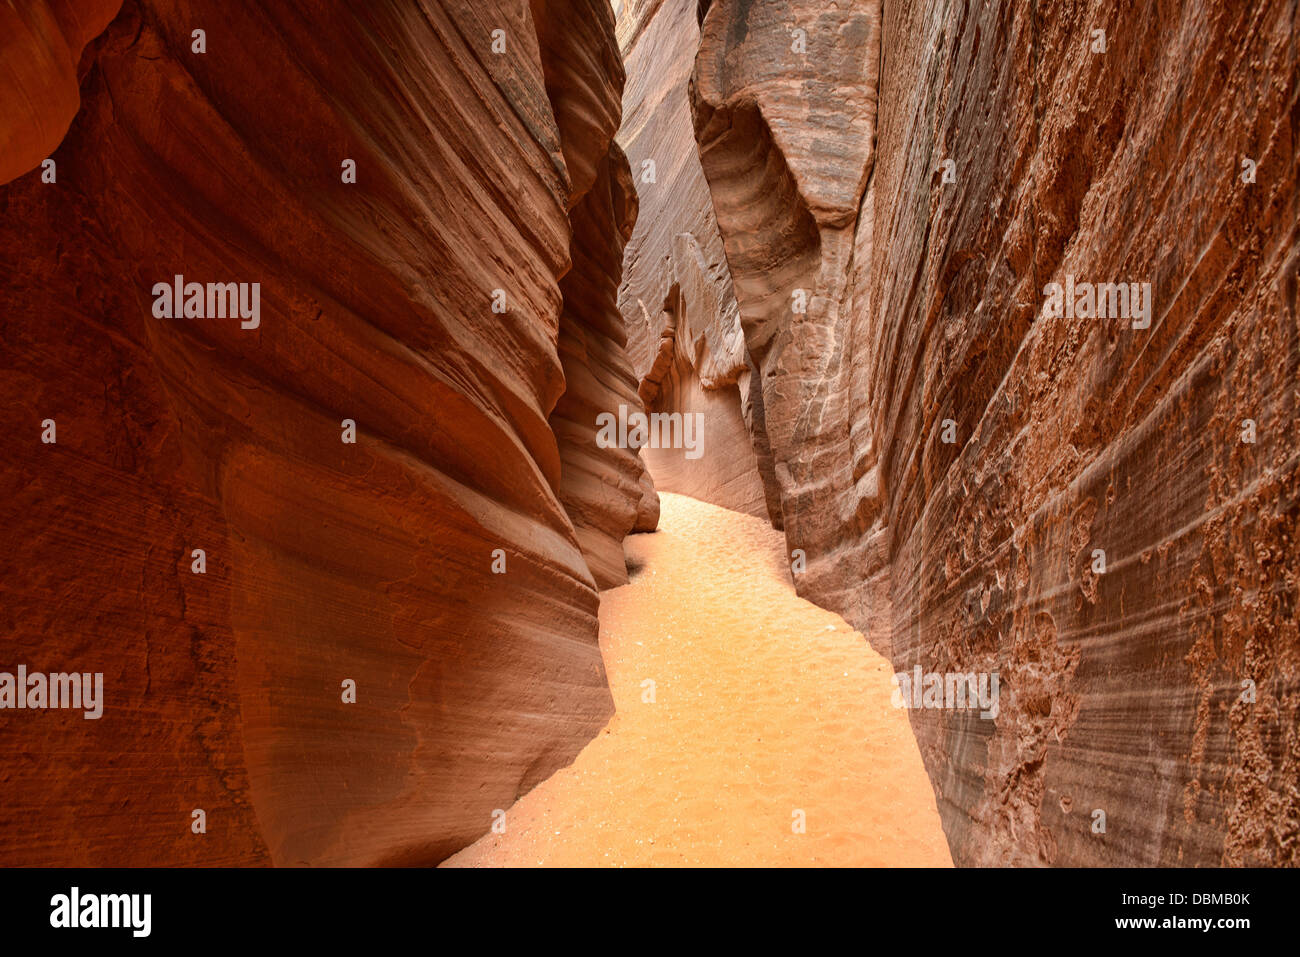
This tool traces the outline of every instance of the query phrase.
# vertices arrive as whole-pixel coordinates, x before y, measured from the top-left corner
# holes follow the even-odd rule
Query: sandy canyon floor
[[[795,596],[781,534],[757,519],[673,494],[663,494],[659,531],[626,540],[633,581],[602,594],[600,643],[617,712],[570,767],[559,771],[506,810],[504,833],[490,833],[446,862],[450,866],[738,865],[951,866],[934,798],[904,711],[891,705],[890,666],[842,618]]]

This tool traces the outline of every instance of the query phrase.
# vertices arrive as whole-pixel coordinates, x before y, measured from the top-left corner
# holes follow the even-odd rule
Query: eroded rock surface
[[[1085,8],[863,0],[842,4],[716,0],[705,8],[691,92],[696,135],[761,392],[788,546],[808,553],[799,593],[844,613],[903,671],[1001,673],[1001,710],[993,721],[967,710],[911,711],[956,864],[1296,864],[1300,816],[1300,637],[1297,633],[1300,329],[1297,318],[1296,10],[1283,3],[1097,3]],[[1077,281],[1151,283],[1155,303],[1147,329],[1124,318],[1041,318],[1046,287]]]
[[[698,448],[644,448],[643,453],[658,487],[759,516],[781,520],[769,458],[763,470],[754,450],[762,443],[762,410],[751,408],[752,369],[718,227],[694,141],[686,88],[700,38],[696,0],[631,0],[619,10],[618,33],[629,79],[625,89],[623,123],[617,138],[629,157],[642,211],[627,248],[619,305],[629,336],[629,349],[646,410],[699,416]],[[765,474],[771,490],[770,511],[762,480]]]
[[[625,169],[610,144],[619,121],[621,80],[612,13],[603,0],[261,5],[128,3],[87,55],[79,115],[56,152],[56,184],[29,170],[59,138],[3,100],[4,133],[31,145],[0,194],[2,398],[15,426],[0,494],[2,669],[104,672],[106,703],[98,722],[69,711],[8,712],[0,726],[0,860],[13,864],[418,864],[435,862],[485,832],[500,809],[573,757],[613,711],[597,645],[597,581],[614,548],[592,548],[583,528],[613,541],[657,510],[633,455],[585,468],[615,474],[618,493],[596,503],[551,418],[568,380],[583,404],[636,394],[613,311],[617,258],[630,221]],[[180,273],[190,282],[260,282],[260,321],[157,318],[150,290]],[[601,308],[563,309],[562,288],[603,283]],[[62,109],[69,103],[68,57],[42,73]],[[40,442],[44,419],[56,420],[57,443]],[[191,832],[193,809],[206,811],[207,834]],[[356,161],[356,183],[342,182],[343,160]],[[342,442],[344,419],[356,422],[356,444]],[[192,572],[194,549],[206,552],[206,574]],[[206,30],[206,53],[193,52],[193,30]],[[356,681],[356,704],[341,701],[346,679]],[[594,229],[615,230],[598,252]]]
[[[594,183],[573,213],[572,268],[560,283],[565,306],[560,321],[559,350],[567,385],[550,419],[561,452],[560,498],[572,520],[586,560],[599,589],[627,583],[627,570],[622,541],[631,531],[654,531],[658,511],[657,496],[636,449],[602,448],[597,440],[599,417],[605,413],[616,415],[619,405],[641,410],[635,379],[626,351],[626,333],[616,298],[622,252],[636,217],[636,199],[626,158],[617,144],[607,143],[608,154],[598,167]]]

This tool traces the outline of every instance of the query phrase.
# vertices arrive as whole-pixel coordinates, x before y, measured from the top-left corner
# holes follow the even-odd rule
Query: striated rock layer
[[[2,399],[15,425],[0,496],[1,670],[104,672],[104,715],[96,722],[71,711],[6,711],[0,723],[0,860],[7,864],[420,864],[439,860],[487,830],[492,814],[571,759],[613,711],[597,645],[597,588],[622,534],[657,510],[634,455],[574,452],[586,440],[548,422],[566,386],[585,410],[635,394],[613,307],[618,252],[632,217],[626,170],[611,142],[619,121],[621,80],[612,14],[604,0],[262,5],[127,3],[87,56],[80,114],[56,152],[57,182],[29,171],[0,190]],[[151,289],[181,273],[187,281],[260,283],[260,322],[251,329],[229,318],[158,318]],[[6,137],[26,143],[18,174],[52,148],[59,133],[12,109],[13,85],[0,86]],[[67,58],[48,68],[49,97],[69,102]],[[563,305],[572,241],[565,291],[605,286],[601,305]],[[614,491],[591,495],[595,475],[612,476]],[[45,419],[56,420],[56,443],[40,442]],[[194,52],[193,30],[205,29],[206,52]],[[206,812],[206,833],[195,833],[193,810]],[[194,573],[195,549],[205,550],[206,573]],[[355,184],[343,179],[344,160],[356,161]]]
[[[1297,13],[1291,4],[1097,2],[1081,7],[859,0],[829,8],[812,0],[706,2],[690,93],[696,136],[758,381],[788,547],[808,553],[799,593],[844,613],[903,671],[999,673],[1002,700],[995,720],[954,708],[910,712],[957,864],[1296,864],[1300,824],[1300,637],[1297,633],[1300,328],[1297,317]],[[1048,283],[1151,283],[1153,307],[1148,328],[1124,318],[1042,317]]]
[[[637,198],[624,152],[612,141],[621,116],[621,101],[610,99],[609,77],[620,90],[626,80],[614,29],[612,8],[601,0],[558,3],[534,0],[532,7],[539,38],[547,93],[552,101],[570,179],[571,267],[559,286],[564,305],[559,323],[558,349],[566,386],[549,420],[557,440],[561,461],[560,500],[572,521],[583,555],[599,589],[627,583],[627,569],[622,542],[631,531],[652,531],[657,523],[658,505],[655,491],[636,449],[601,448],[597,441],[598,419],[604,411],[617,415],[620,406],[640,410],[635,381],[626,352],[627,337],[616,299],[624,249],[637,218]]]
[[[573,212],[573,267],[560,283],[565,306],[560,320],[559,349],[567,386],[550,419],[561,452],[560,498],[572,520],[587,563],[599,589],[628,582],[623,540],[632,530],[652,531],[657,523],[652,520],[637,521],[639,512],[658,514],[657,495],[652,485],[641,484],[647,473],[636,449],[601,448],[597,441],[597,417],[622,405],[639,411],[642,407],[626,350],[626,333],[616,300],[621,254],[636,217],[636,199],[626,158],[617,144],[611,144],[606,159],[599,165],[594,185]]]
[[[642,452],[660,488],[781,522],[770,460],[755,455],[762,447],[762,400],[753,405],[752,370],[721,239],[695,145],[686,92],[699,38],[696,0],[629,0],[619,12],[618,33],[629,78],[624,94],[623,124],[617,135],[630,160],[642,210],[626,251],[619,305],[630,338],[629,349],[646,410],[699,416],[699,448],[645,448]]]

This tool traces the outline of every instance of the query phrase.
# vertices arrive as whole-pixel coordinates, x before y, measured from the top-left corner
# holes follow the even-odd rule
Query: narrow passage
[[[749,865],[952,866],[934,798],[904,711],[891,706],[890,666],[842,618],[795,596],[781,535],[758,519],[664,492],[659,532],[627,539],[628,560],[636,567],[631,584],[602,593],[600,644],[618,713],[568,768],[559,771],[507,809],[505,833],[490,833],[446,862],[447,866]]]

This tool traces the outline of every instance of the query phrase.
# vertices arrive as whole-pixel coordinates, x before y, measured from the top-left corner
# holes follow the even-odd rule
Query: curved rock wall
[[[558,350],[566,387],[548,421],[560,447],[561,481],[556,490],[572,522],[586,562],[598,588],[616,587],[628,581],[622,541],[633,530],[652,531],[657,523],[658,501],[653,485],[636,449],[602,448],[597,440],[598,418],[604,411],[617,415],[620,406],[640,410],[635,380],[626,351],[627,335],[616,303],[623,252],[637,218],[637,198],[626,157],[613,138],[621,117],[621,102],[610,98],[610,81],[620,91],[626,81],[611,6],[604,0],[562,2],[531,0],[547,93],[552,102],[570,181],[571,267],[560,283],[563,308],[559,324]]]
[[[88,42],[100,34],[121,8],[121,0],[28,0],[0,6],[0,104],[5,105],[0,117],[0,184],[6,183],[40,164],[62,139],[79,107],[79,68],[82,52]]]
[[[799,573],[802,595],[847,613],[860,625],[876,620],[884,583],[879,471],[862,366],[853,347],[864,321],[851,283],[851,271],[870,243],[870,232],[857,229],[873,158],[880,29],[879,3],[863,0],[827,11],[811,0],[802,3],[714,4],[707,14],[689,90],[696,134],[743,317],[744,332],[762,387],[764,429],[788,544],[806,554],[807,568]]]
[[[769,457],[761,469],[762,410],[751,408],[751,361],[740,326],[740,317],[709,193],[695,146],[687,99],[687,85],[699,39],[696,0],[629,0],[619,12],[618,33],[629,79],[625,89],[623,123],[617,137],[629,158],[642,209],[626,251],[619,305],[629,336],[629,350],[646,410],[700,416],[698,455],[683,448],[644,448],[642,453],[660,488],[781,522]]]
[[[708,3],[691,87],[696,134],[762,395],[789,546],[808,552],[799,592],[852,619],[902,671],[1000,673],[1000,713],[990,721],[969,710],[910,711],[957,864],[1295,864],[1300,823],[1300,637],[1297,633],[1300,328],[1297,312],[1296,10],[1292,4],[1105,2],[1038,10],[1026,5],[858,0],[826,11],[818,2]],[[1048,283],[1151,283],[1151,321],[1042,316]]]
[[[597,441],[597,417],[622,405],[640,410],[636,381],[625,349],[627,337],[616,299],[622,252],[636,217],[636,196],[625,156],[617,144],[607,143],[608,154],[598,167],[593,185],[571,215],[573,267],[560,283],[564,306],[560,324],[559,350],[567,387],[549,420],[560,447],[561,469],[560,499],[573,522],[585,558],[598,588],[614,587],[628,582],[623,540],[635,527],[640,531],[654,530],[655,521],[637,523],[640,513],[658,514],[657,496],[636,449],[601,448]]]
[[[3,670],[104,672],[104,716],[95,721],[67,711],[8,712],[0,730],[5,800],[0,808],[0,859],[7,864],[419,864],[435,862],[487,831],[492,815],[575,755],[613,711],[597,644],[597,580],[645,503],[635,456],[586,457],[584,468],[617,475],[618,495],[586,495],[571,437],[551,424],[567,380],[584,407],[635,393],[612,307],[618,253],[632,215],[614,137],[621,89],[612,13],[602,0],[567,3],[163,4],[130,0],[87,55],[80,114],[55,152],[56,182],[31,171],[0,189],[2,399],[16,424],[0,495]],[[180,273],[190,282],[260,282],[260,321],[158,317],[151,289]],[[605,310],[562,309],[564,289],[600,282],[605,267]],[[26,129],[22,173],[59,140],[46,129]],[[598,229],[612,229],[600,257],[589,254]],[[66,101],[66,63],[50,81]],[[55,443],[41,442],[45,419],[56,421]]]

